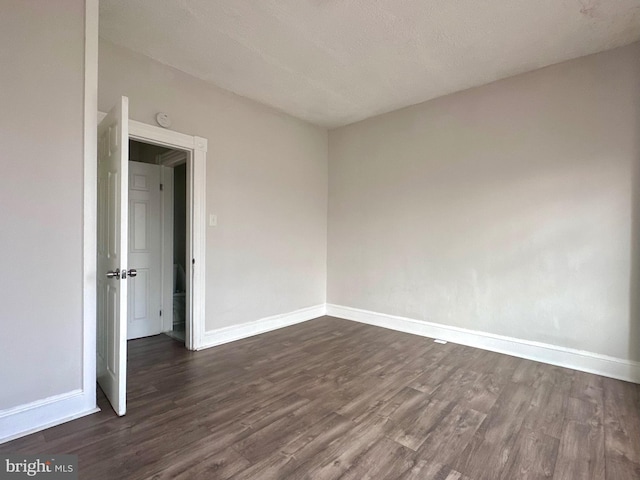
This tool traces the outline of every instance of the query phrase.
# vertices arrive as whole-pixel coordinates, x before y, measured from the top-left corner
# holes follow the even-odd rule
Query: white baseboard
[[[0,443],[4,443],[20,437],[40,431],[101,410],[94,405],[88,404],[90,398],[80,388],[63,394],[53,396],[26,404],[14,407],[0,411]]]
[[[322,304],[242,324],[206,332],[200,349],[216,346],[328,315],[430,338],[437,338],[460,344],[559,366],[601,375],[640,384],[640,363],[590,352],[455,327],[332,304]],[[99,411],[88,395],[80,389],[4,410],[0,410],[0,444]]]
[[[272,316],[246,323],[222,328],[205,332],[202,342],[198,349],[199,350],[231,342],[274,330],[310,320],[323,316],[326,312],[326,306],[324,304],[314,306],[301,309],[291,312]]]
[[[640,362],[622,359],[585,351],[488,333],[423,321],[327,303],[326,314],[332,316],[426,337],[442,339],[451,342],[550,364],[640,384]]]

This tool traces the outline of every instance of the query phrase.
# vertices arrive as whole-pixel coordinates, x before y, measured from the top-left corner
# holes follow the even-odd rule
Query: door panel
[[[115,275],[107,276],[108,272],[127,270],[128,209],[127,205],[128,179],[128,98],[122,97],[120,101],[101,122],[98,128],[98,204],[97,213],[98,219],[97,322],[97,358],[98,382],[117,414],[124,415],[126,411],[127,295],[127,280]]]
[[[138,269],[138,274],[133,285],[132,284],[133,290],[131,296],[133,300],[133,307],[132,312],[134,321],[140,321],[146,319],[149,314],[149,269]]]
[[[137,276],[129,280],[128,340],[162,333],[161,302],[161,214],[160,165],[130,161],[129,166],[129,216],[130,220],[129,231],[129,264],[138,271]]]

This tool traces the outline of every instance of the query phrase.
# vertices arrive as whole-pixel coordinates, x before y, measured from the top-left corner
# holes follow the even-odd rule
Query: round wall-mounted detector
[[[165,128],[169,128],[171,124],[171,122],[170,118],[168,114],[163,112],[161,112],[156,115],[156,120],[159,125]]]

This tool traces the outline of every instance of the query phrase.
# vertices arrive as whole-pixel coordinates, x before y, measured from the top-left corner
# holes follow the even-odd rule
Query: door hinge
[[[160,318],[162,315],[162,309],[160,309],[159,314]]]
[[[163,191],[164,187],[162,183],[160,185],[160,191]]]

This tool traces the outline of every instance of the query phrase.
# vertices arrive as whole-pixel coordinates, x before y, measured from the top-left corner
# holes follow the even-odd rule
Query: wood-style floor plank
[[[323,318],[199,352],[188,352],[177,342],[163,335],[129,342],[128,414],[121,418],[115,416],[101,391],[97,391],[101,412],[1,445],[0,453],[70,453],[79,455],[80,478],[142,480],[159,479],[287,480],[291,479],[512,480],[534,479],[581,480],[640,480],[640,391],[637,385],[454,344],[437,344],[429,339],[328,317]]]
[[[399,480],[473,480],[454,470],[449,466],[423,460],[419,460],[411,470],[399,477]]]
[[[557,439],[561,436],[564,417],[567,407],[568,397],[557,391],[551,384],[543,384],[534,391],[529,408],[522,426],[531,430],[540,432]]]
[[[555,479],[562,480],[582,479],[587,480],[605,480],[604,433],[602,426],[583,423],[571,420],[566,423],[561,439],[555,467]]]
[[[556,461],[559,441],[554,438],[537,431],[530,430],[523,427],[520,431],[512,452],[509,457],[509,461],[500,478],[504,480],[518,479],[525,480],[538,480],[549,479],[553,477]]]
[[[358,480],[373,479],[377,480],[396,479],[401,475],[410,470],[414,464],[414,452],[411,450],[383,436],[353,464],[340,478],[344,480]]]
[[[431,429],[427,433],[418,451],[418,457],[423,460],[427,460],[433,463],[437,462],[443,464],[448,464],[454,461],[461,451],[468,445],[479,426],[486,418],[485,414],[468,408],[463,405],[455,405],[451,411],[439,422]]]
[[[605,479],[610,480],[621,478],[640,478],[640,445],[638,441],[640,437],[640,418],[638,414],[640,407],[640,400],[637,386],[629,383],[616,381],[605,377],[603,381],[604,393],[604,422],[605,444]]]

